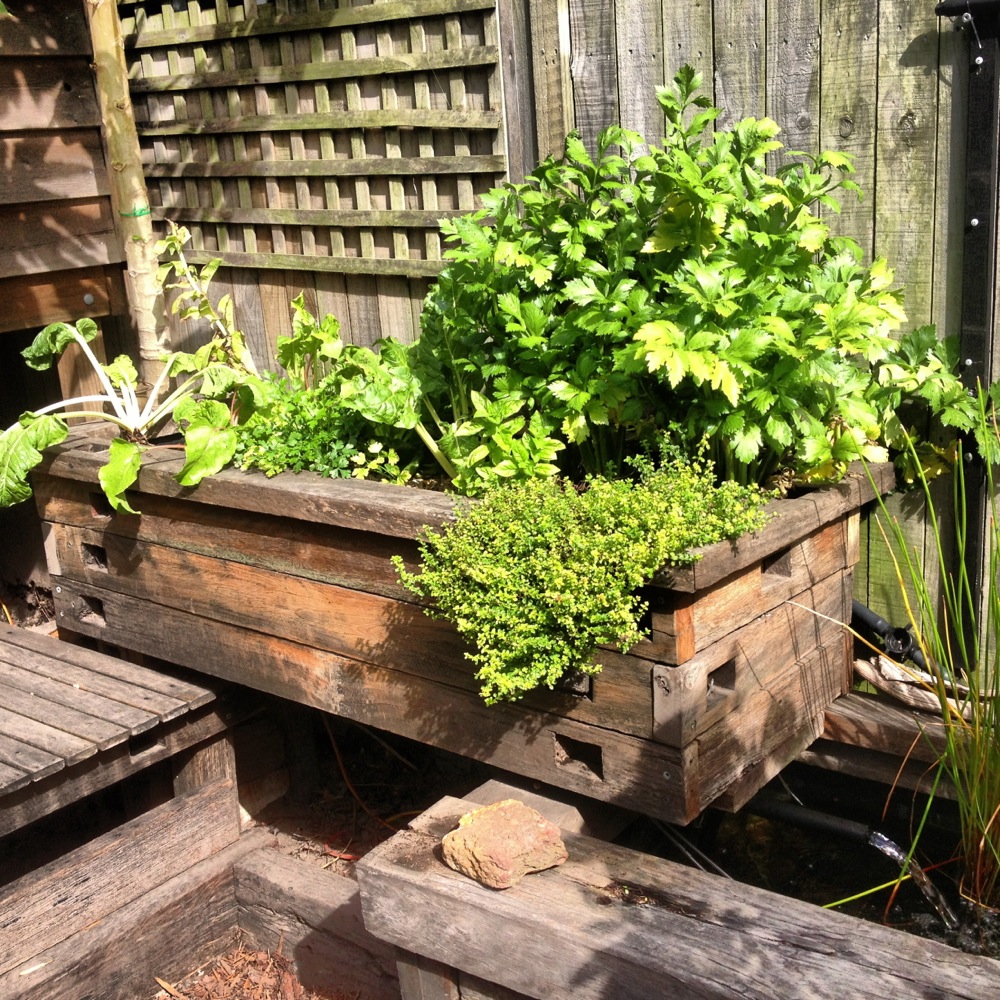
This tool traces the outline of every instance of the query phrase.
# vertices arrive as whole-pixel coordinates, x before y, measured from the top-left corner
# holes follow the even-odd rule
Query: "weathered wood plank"
[[[497,10],[499,45],[502,61],[503,102],[506,113],[506,154],[508,177],[514,183],[520,183],[538,162],[537,124],[531,60],[528,0],[499,0]],[[436,156],[435,165],[442,158]]]
[[[366,926],[384,940],[539,1000],[644,1000],[656,996],[769,999],[780,996],[816,1000],[838,994],[861,998],[920,1000],[933,996],[986,1000],[994,996],[1000,963],[963,954],[955,949],[718,877],[584,837],[566,836],[570,859],[560,867],[527,878],[502,894],[488,890],[446,867],[436,854],[440,838],[470,806],[462,800],[445,799],[421,819],[419,830],[404,831],[370,852],[357,867]]]
[[[49,700],[37,690],[28,692],[2,682],[3,678],[0,673],[0,709],[16,714],[22,718],[37,722],[92,743],[97,750],[103,750],[127,739],[129,734],[122,726],[78,710],[61,702]]]
[[[615,40],[618,52],[618,82],[619,120],[621,125],[642,135],[650,142],[657,143],[662,139],[664,119],[662,110],[656,98],[656,88],[664,83],[663,75],[664,57],[661,0],[618,0],[615,4]]]
[[[287,253],[246,253],[235,251],[196,250],[185,254],[189,262],[202,264],[218,258],[229,266],[252,268],[328,272],[362,277],[370,275],[400,275],[408,277],[433,277],[440,273],[446,262],[438,260],[402,259],[384,257],[310,256]],[[372,343],[381,335],[375,334],[363,342]]]
[[[41,2],[21,3],[11,14],[0,20],[0,58],[19,56],[47,57],[56,60],[71,56],[89,56],[90,46],[85,21],[80,10],[73,4],[66,5]]]
[[[297,518],[403,537],[415,537],[424,526],[438,527],[453,517],[455,500],[446,494],[357,480],[328,480],[317,476],[284,474],[271,478],[228,470],[203,481],[195,493],[178,485],[171,477],[183,464],[180,459],[147,466],[145,461],[138,482],[139,490],[164,496],[196,496],[199,501],[226,507],[280,515],[287,512],[287,488],[294,483]],[[875,494],[865,474],[854,471],[841,483],[782,503],[783,517],[771,520],[760,532],[698,551],[702,559],[692,566],[672,569],[662,575],[664,584],[678,590],[700,590],[775,553],[799,537],[789,523],[800,525],[805,535],[832,518],[873,498]],[[87,452],[80,449],[77,437],[49,450],[39,470],[50,475],[93,482],[103,460],[101,451]],[[889,490],[895,479],[891,466],[883,465],[871,468],[878,490]],[[96,441],[107,440],[107,430],[96,429]]]
[[[744,117],[763,117],[766,111],[766,0],[715,0],[713,20],[715,48],[715,104],[723,110],[717,121],[717,128],[729,128]]]
[[[316,13],[276,13],[271,17],[160,30],[142,30],[127,43],[137,48],[175,47],[200,41],[211,41],[229,38],[248,38],[328,28],[345,28],[417,17],[429,17],[488,9],[493,9],[496,0],[407,0],[396,2],[389,1],[376,4],[337,8]]]
[[[838,643],[844,653],[839,666],[840,679],[834,697],[847,692],[850,681],[850,667],[846,655],[847,630],[842,623],[850,614],[851,572],[839,571],[783,604],[720,637],[717,641],[678,667],[658,662],[653,668],[653,737],[674,746],[683,746],[705,729],[730,715],[757,691],[769,687],[773,677],[801,658],[812,646],[835,648]]]
[[[31,667],[44,675],[69,679],[69,674],[61,672],[69,668],[77,668],[72,682],[88,685],[88,689],[113,697],[120,695],[127,704],[147,705],[150,693],[161,696],[157,701],[164,706],[160,718],[165,721],[182,711],[200,707],[214,700],[216,695],[210,688],[85,648],[54,640],[50,637],[0,624],[0,639],[5,645],[4,658],[11,662],[24,663],[10,659],[17,648],[35,656]],[[79,671],[84,671],[95,679],[89,683]],[[131,690],[123,690],[122,683],[135,691],[136,701]]]
[[[76,128],[84,126],[99,126],[101,122],[93,81],[87,59],[78,57],[60,59],[57,63],[42,57],[0,58],[0,131]]]
[[[155,741],[148,744],[121,744],[97,754],[78,764],[43,775],[40,771],[24,777],[32,780],[30,786],[23,782],[2,783],[3,796],[0,800],[0,836],[4,836],[85,797],[119,782],[142,770],[217,736],[249,713],[256,702],[243,700],[233,705],[213,705],[163,725],[155,735]]]
[[[159,218],[180,221],[221,222],[237,224],[271,224],[307,226],[324,225],[347,227],[375,227],[436,228],[440,220],[458,217],[464,213],[458,210],[356,210],[253,208],[211,208],[183,206],[169,208],[159,207],[156,213]]]
[[[229,780],[207,786],[192,794],[174,799],[7,886],[0,904],[0,974],[8,972],[22,963],[113,912],[239,839],[239,828],[234,784]]]
[[[573,83],[574,123],[584,143],[592,153],[596,150],[598,134],[606,127],[618,122],[620,114],[617,77],[618,61],[614,43],[614,3],[610,0],[575,0],[571,12],[571,75]],[[541,157],[553,152],[561,154],[562,149],[545,149],[540,146],[539,151]]]
[[[248,115],[235,120],[226,118],[181,120],[137,121],[138,133],[144,137],[259,132],[324,129],[379,129],[383,128],[496,129],[502,124],[500,111],[468,111],[400,108],[392,110],[335,110],[322,114],[311,113],[258,115]]]
[[[6,708],[0,704],[0,731],[7,737],[37,748],[51,755],[63,758],[67,764],[78,762],[94,755],[98,748],[90,741],[28,717],[21,715],[19,711]],[[12,701],[18,700],[13,696]]]
[[[683,65],[690,65],[703,76],[703,92],[712,99],[714,92],[714,55],[715,49],[713,25],[714,9],[713,0],[692,0],[684,4],[667,2],[662,4],[664,55],[664,82],[671,81]]]
[[[945,745],[940,718],[931,713],[919,712],[887,699],[855,692],[839,698],[827,709],[824,736],[829,740],[863,748],[884,751],[901,759],[907,757],[926,762],[937,761],[939,752]]]
[[[821,15],[822,44],[820,53],[821,109],[820,148],[851,154],[856,172],[854,178],[865,194],[863,202],[848,192],[841,199],[841,213],[827,213],[826,220],[834,232],[857,240],[870,260],[874,250],[874,206],[876,130],[876,109],[878,89],[878,7],[874,4],[859,4],[849,0],[823,0]]]
[[[506,163],[505,156],[490,154],[464,156],[402,157],[391,159],[370,158],[362,160],[338,159],[278,160],[254,161],[245,160],[193,161],[162,163],[145,163],[144,168],[147,177],[295,177],[412,176],[467,174],[502,174]]]
[[[0,317],[0,332],[27,329],[59,321],[75,322],[83,317],[97,317],[109,315],[111,297],[109,279],[103,267],[89,267],[40,275],[23,275],[0,279],[0,296],[6,305]]]
[[[141,601],[88,587],[101,596],[107,618],[102,626],[83,620],[73,624],[75,630],[136,651],[160,656],[169,647],[172,660],[223,678],[481,760],[512,771],[646,813],[685,822],[697,815],[695,743],[685,752],[654,742],[519,705],[486,706],[477,694],[420,677],[363,663],[310,647],[165,608],[158,609],[140,634],[130,625],[150,608]],[[73,586],[66,582],[59,598],[72,616]]]
[[[91,198],[108,194],[109,186],[99,132],[95,129],[68,129],[55,134],[0,136],[0,157],[7,166],[4,185],[0,189],[0,204],[10,205],[67,199]]]
[[[39,748],[31,744],[20,741],[0,731],[0,764],[4,764],[8,773],[21,771],[30,780],[40,778],[61,770],[65,765],[65,757]],[[17,787],[23,785],[23,779],[15,776],[11,787]]]
[[[429,52],[384,54],[377,57],[337,61],[326,61],[274,66],[255,66],[228,70],[141,78],[137,76],[129,83],[133,93],[143,93],[178,90],[207,89],[302,82],[325,81],[391,74],[404,74],[493,65],[499,60],[499,52],[495,46],[468,46],[457,51],[443,50]]]
[[[820,0],[798,0],[794,5],[770,1],[766,21],[766,113],[783,129],[779,137],[788,151],[820,152]],[[786,155],[771,167],[789,159]]]
[[[649,641],[636,647],[636,652],[672,664],[682,664],[717,639],[840,571],[853,567],[858,558],[858,515],[851,515],[833,523],[774,555],[698,592],[679,595],[669,592],[664,604],[662,592],[649,591],[651,611],[651,633]]]
[[[272,850],[258,850],[243,857],[233,868],[240,927],[260,948],[277,949],[282,942],[285,953],[293,956],[296,976],[305,988],[320,989],[334,985],[345,994],[357,992],[371,1000],[398,1000],[400,993],[395,969],[394,950],[370,934],[363,924],[359,892],[356,882]]]
[[[79,1000],[98,988],[101,1000],[129,1000],[152,995],[156,976],[173,983],[227,952],[236,943],[238,930],[232,866],[243,854],[260,847],[263,831],[251,831],[237,842],[147,892],[97,922],[21,963],[0,977],[0,995],[9,1000]]]

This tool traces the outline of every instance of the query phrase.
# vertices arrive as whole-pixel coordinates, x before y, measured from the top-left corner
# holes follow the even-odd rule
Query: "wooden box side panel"
[[[176,663],[477,759],[504,769],[670,821],[687,822],[698,814],[690,763],[694,750],[680,750],[608,728],[518,705],[486,706],[478,694],[413,674],[407,674],[243,628],[201,618],[196,615],[90,586],[83,591],[73,581],[58,579],[55,597],[58,620],[84,635],[152,656],[163,656],[165,649]]]
[[[808,589],[823,579],[855,565],[859,556],[859,514],[841,516],[826,526],[701,591],[690,593],[649,588],[652,620],[650,639],[635,648],[636,653],[664,663],[681,664],[715,641]]]
[[[192,793],[178,797],[5,887],[0,907],[0,975],[109,914],[234,842],[240,834],[235,788],[231,778],[211,783]]]
[[[479,694],[473,666],[464,658],[467,648],[450,622],[429,617],[418,604],[284,573],[282,569],[236,562],[95,529],[52,523],[46,528],[50,568],[60,572],[53,585],[77,584],[77,601],[61,603],[65,624],[78,628],[86,618],[92,627],[114,613],[119,631],[146,629],[153,608],[170,608],[195,614],[206,641],[206,659],[212,655],[209,624],[215,622],[269,635],[411,675],[424,677]],[[651,731],[651,661],[602,649],[599,658],[605,669],[583,695],[539,692],[525,701],[536,709],[603,725],[644,738]],[[106,604],[97,589],[140,599],[148,610],[130,623],[124,616],[129,604]],[[168,637],[157,655],[171,661],[176,637]]]
[[[676,746],[684,746],[760,690],[767,688],[772,678],[816,648],[841,649],[840,680],[834,697],[846,692],[851,678],[845,625],[850,619],[852,571],[841,570],[722,638],[682,665],[656,664],[653,670],[654,739]]]

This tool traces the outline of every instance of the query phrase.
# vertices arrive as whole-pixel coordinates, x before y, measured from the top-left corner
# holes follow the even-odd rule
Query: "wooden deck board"
[[[138,733],[148,732],[214,702],[217,694],[212,689],[47,636],[5,626],[0,628],[0,815],[26,785],[59,775],[57,780],[71,786],[75,775],[86,776],[89,772],[84,763],[113,748],[121,746]]]

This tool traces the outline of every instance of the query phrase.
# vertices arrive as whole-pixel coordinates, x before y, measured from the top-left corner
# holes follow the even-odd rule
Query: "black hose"
[[[856,599],[852,605],[852,622],[860,624],[882,639],[887,654],[898,660],[909,659],[921,670],[926,670],[925,660],[921,651],[909,629],[894,626]]]
[[[754,798],[745,806],[746,810],[755,815],[830,834],[849,840],[864,843],[868,843],[872,834],[872,828],[862,823],[814,810],[793,801],[778,798],[768,795],[763,795]]]

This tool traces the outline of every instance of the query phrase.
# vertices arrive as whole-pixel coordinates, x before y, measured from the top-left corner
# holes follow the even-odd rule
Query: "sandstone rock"
[[[453,869],[490,888],[503,889],[516,884],[527,874],[544,870],[561,864],[569,857],[558,828],[535,810],[514,799],[507,799],[469,812],[460,819],[459,827],[446,835],[442,842],[444,860]]]

